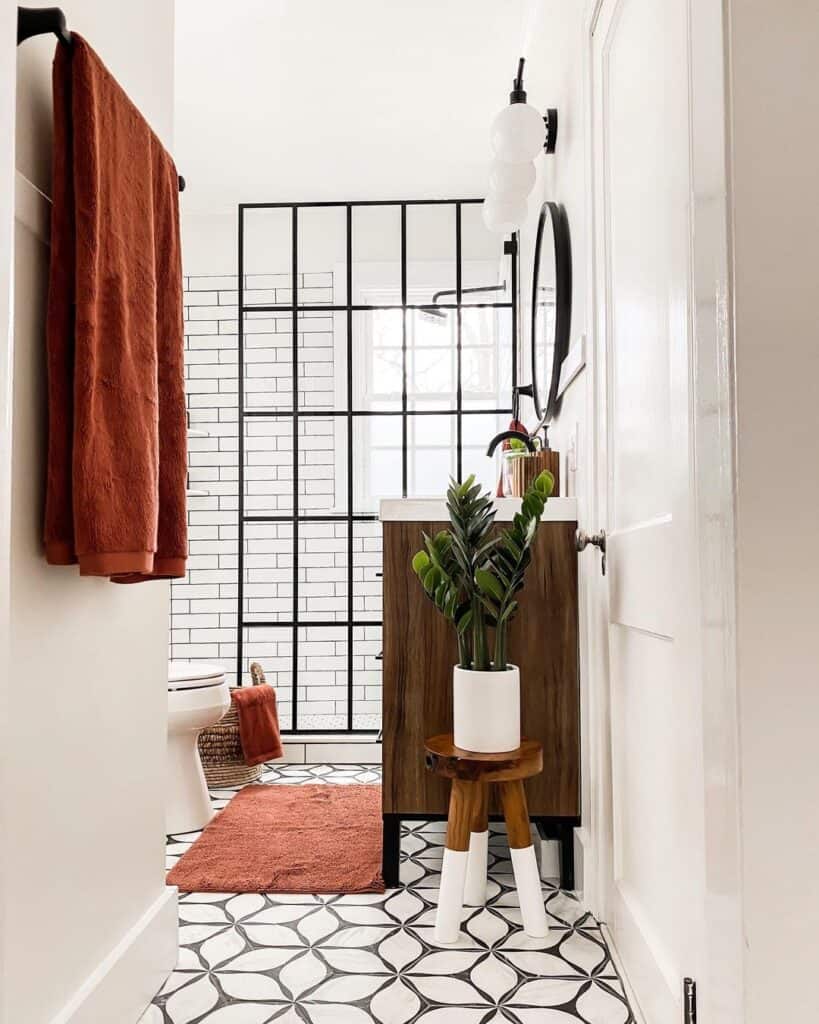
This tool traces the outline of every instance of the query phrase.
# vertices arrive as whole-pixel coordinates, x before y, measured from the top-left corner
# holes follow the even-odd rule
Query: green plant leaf
[[[503,536],[502,540],[504,545],[515,561],[519,561],[521,554],[521,549],[510,532],[506,532]]]
[[[473,616],[471,608],[468,608],[466,612],[458,619],[456,619],[456,627],[459,634],[463,635],[469,628],[471,624]]]
[[[490,595],[500,602],[504,599],[504,591],[502,586],[495,576],[487,570],[483,569],[477,569],[475,573],[475,580],[481,590],[484,594]]]
[[[533,490],[529,490],[523,500],[522,509],[527,518],[539,520],[544,508],[544,502],[538,493]]]
[[[423,583],[424,588],[428,595],[432,595],[441,580],[441,573],[435,566],[431,566],[424,576]]]
[[[430,560],[429,557],[425,551],[418,551],[414,556],[411,563],[413,570],[420,575],[422,571],[428,568],[430,564]]]
[[[541,496],[545,499],[549,497],[553,493],[554,485],[554,476],[549,470],[544,470],[533,480],[533,485]]]
[[[501,624],[505,623],[518,609],[518,604],[516,601],[512,601],[504,610],[501,615],[499,620]]]
[[[508,570],[502,564],[499,559],[495,558],[489,564],[493,573],[497,578],[505,594],[512,582],[507,574]]]
[[[475,556],[477,562],[484,558],[500,544],[502,538],[499,536],[495,536],[490,539],[477,550]]]
[[[475,477],[472,473],[466,480],[458,486],[453,483],[454,486],[457,487],[456,491],[457,497],[463,498],[472,487],[474,483]]]

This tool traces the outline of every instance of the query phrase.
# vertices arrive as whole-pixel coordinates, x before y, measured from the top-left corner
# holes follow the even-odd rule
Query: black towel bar
[[[72,39],[71,34],[68,30],[65,16],[63,11],[58,7],[42,8],[31,8],[18,6],[17,33],[17,45],[34,36],[53,33],[62,44],[70,47]],[[178,179],[180,192],[184,191],[186,183],[184,177],[180,175]]]
[[[18,7],[17,45],[31,37],[42,34],[55,34],[59,41],[66,45],[71,45],[71,35],[67,28],[65,16],[61,8],[36,8]]]

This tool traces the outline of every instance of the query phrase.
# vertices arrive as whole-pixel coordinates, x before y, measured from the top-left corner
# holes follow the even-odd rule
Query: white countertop
[[[380,502],[379,517],[381,521],[448,521],[449,517],[445,500],[438,498],[414,498],[412,499],[385,499]],[[564,521],[577,522],[577,498],[556,497],[547,500],[542,519],[547,522]],[[520,508],[521,500],[517,498],[495,498],[496,521],[511,521]]]

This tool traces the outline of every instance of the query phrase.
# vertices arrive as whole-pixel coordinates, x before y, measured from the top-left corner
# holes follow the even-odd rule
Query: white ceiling
[[[524,38],[531,34],[537,0],[176,0],[176,101],[175,158],[188,182],[185,211],[209,213],[234,209],[237,202],[473,195],[484,192],[490,119],[505,104]]]

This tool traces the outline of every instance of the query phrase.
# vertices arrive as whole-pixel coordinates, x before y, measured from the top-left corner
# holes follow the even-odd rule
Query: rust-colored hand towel
[[[232,691],[232,698],[238,713],[240,738],[246,764],[251,766],[281,757],[283,752],[280,736],[275,689],[267,683],[250,687],[238,687]]]
[[[173,162],[142,116],[84,39],[72,32],[72,47],[57,46],[54,64],[54,158],[50,280],[47,325],[49,392],[49,440],[45,529],[46,557],[51,564],[79,563],[81,575],[106,575],[121,582],[184,575],[187,552],[186,507],[186,424],[184,394],[182,302],[177,173]]]

